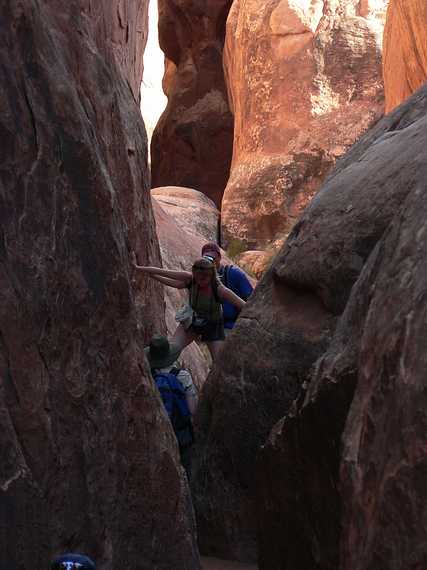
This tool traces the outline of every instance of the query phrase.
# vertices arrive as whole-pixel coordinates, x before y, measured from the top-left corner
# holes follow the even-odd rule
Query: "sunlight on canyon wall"
[[[159,45],[158,34],[158,5],[157,0],[151,0],[149,8],[149,31],[147,43],[144,55],[144,68],[143,81],[141,85],[141,111],[147,131],[148,143],[150,145],[152,134],[160,116],[165,108],[167,103],[167,98],[163,92],[162,86],[162,82],[164,71],[164,55]]]

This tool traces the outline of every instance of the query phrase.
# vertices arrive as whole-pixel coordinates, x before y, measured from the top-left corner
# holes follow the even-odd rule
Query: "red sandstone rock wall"
[[[258,531],[259,563],[261,570],[330,570],[366,570],[374,568],[424,568],[427,563],[425,547],[426,461],[426,364],[424,347],[426,266],[425,197],[427,174],[427,87],[377,124],[343,158],[301,218],[254,293],[224,349],[221,369],[217,368],[208,377],[198,418],[199,436],[193,489],[202,552],[243,559],[256,558],[255,535]],[[266,447],[262,449],[273,425],[292,409],[290,417],[275,426]],[[310,381],[305,401],[300,385]]]
[[[128,82],[136,101],[140,101],[140,89],[143,72],[143,56],[148,34],[148,0],[112,0],[101,2],[97,0],[80,0],[78,6],[85,12],[98,48],[102,50],[111,49],[114,54],[115,58]]]
[[[222,195],[228,179],[232,150],[233,122],[228,105],[222,63],[222,55],[225,32],[225,23],[232,0],[159,0],[159,35],[160,45],[166,56],[166,68],[163,85],[168,99],[168,104],[154,132],[151,147],[152,187],[173,185],[191,187],[204,193],[220,206]]]
[[[263,249],[273,240],[287,235],[335,162],[383,112],[383,91],[381,73],[381,39],[387,0],[379,0],[375,4],[353,0],[315,0],[308,2],[297,0],[235,0],[228,18],[224,60],[230,104],[234,115],[234,139],[232,169],[222,203],[222,222],[224,239],[240,238],[252,249]]]
[[[145,280],[136,292],[129,252],[136,250],[140,262],[158,263],[160,259],[148,189],[145,133],[137,104],[108,49],[97,36],[97,48],[83,2],[22,1],[1,3],[0,70],[1,193],[0,274],[0,568],[48,568],[49,557],[64,550],[80,550],[95,558],[100,569],[145,568],[199,568],[191,501],[178,459],[176,444],[149,375],[142,349],[150,332],[165,327],[160,293]]]
[[[383,67],[386,103],[386,112],[389,112],[417,90],[427,80],[427,3],[423,0],[390,0],[387,15],[387,21],[384,33],[384,46]]]

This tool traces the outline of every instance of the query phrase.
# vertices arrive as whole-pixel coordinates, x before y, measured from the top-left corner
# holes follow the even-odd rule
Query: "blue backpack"
[[[159,391],[165,408],[169,417],[180,447],[185,447],[192,444],[194,440],[191,416],[185,396],[185,390],[177,377],[179,369],[174,368],[168,373],[161,373],[154,374],[155,383]]]

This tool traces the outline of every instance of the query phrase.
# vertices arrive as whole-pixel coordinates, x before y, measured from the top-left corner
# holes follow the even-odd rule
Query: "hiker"
[[[219,246],[214,242],[208,242],[203,245],[201,253],[203,257],[211,258],[216,267],[217,273],[223,285],[231,290],[246,302],[253,291],[253,288],[246,274],[238,267],[234,265],[221,265],[221,251]],[[223,305],[224,327],[226,333],[229,333],[233,328],[239,313],[235,306],[226,300],[223,300],[222,305]]]
[[[73,554],[69,553],[57,557],[52,561],[51,566],[51,570],[96,570],[96,566],[92,560],[86,556],[78,554]]]
[[[187,474],[189,481],[191,474],[191,464],[192,446],[194,442],[192,419],[197,407],[197,391],[194,385],[190,372],[183,368],[176,362],[180,352],[164,335],[154,335],[149,346],[144,349],[150,365],[152,375],[161,396],[176,436],[179,447],[181,462]]]
[[[178,289],[188,289],[190,298],[188,304],[180,316],[177,312],[178,327],[170,341],[181,350],[197,339],[206,343],[214,361],[216,360],[225,337],[222,309],[222,303],[225,299],[239,310],[245,305],[245,301],[220,282],[216,273],[216,267],[210,258],[200,258],[193,263],[192,272],[168,270],[156,267],[146,267],[135,264],[136,269],[142,271],[159,282]]]

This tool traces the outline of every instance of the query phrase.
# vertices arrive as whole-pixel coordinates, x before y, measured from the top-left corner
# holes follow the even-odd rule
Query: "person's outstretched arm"
[[[157,281],[165,285],[179,289],[183,289],[187,287],[187,285],[185,281],[181,280],[173,279],[154,274],[150,276]]]
[[[147,274],[152,277],[157,276],[165,277],[189,283],[192,278],[192,273],[187,271],[182,271],[170,270],[157,267],[147,266],[140,266],[136,263],[134,263],[134,267],[138,270]]]
[[[235,306],[239,309],[241,309],[245,306],[246,302],[237,295],[230,289],[222,285],[218,286],[218,293],[219,297],[229,302]]]

